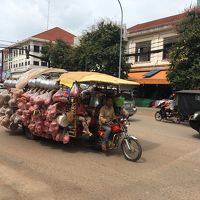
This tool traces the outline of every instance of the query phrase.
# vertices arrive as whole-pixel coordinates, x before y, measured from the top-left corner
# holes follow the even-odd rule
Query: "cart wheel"
[[[33,140],[37,137],[26,127],[24,127],[25,135],[27,138],[27,139],[32,140]]]

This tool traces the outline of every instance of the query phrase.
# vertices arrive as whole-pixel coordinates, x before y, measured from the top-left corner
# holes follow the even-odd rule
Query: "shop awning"
[[[145,78],[145,74],[146,76],[147,72],[137,72],[129,73],[129,80],[131,80],[139,83],[142,84],[163,85],[170,84],[168,80],[167,79],[167,71],[160,71],[158,72],[152,76],[148,78]]]

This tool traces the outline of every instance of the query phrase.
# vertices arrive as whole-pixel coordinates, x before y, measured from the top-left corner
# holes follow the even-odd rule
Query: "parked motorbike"
[[[126,118],[122,118],[119,120],[115,121],[110,124],[111,128],[111,133],[109,139],[108,146],[107,144],[108,149],[116,149],[120,147],[125,158],[126,159],[130,161],[137,162],[135,161],[139,160],[142,154],[142,148],[140,144],[135,136],[129,136],[128,131],[129,122],[128,121]],[[95,145],[98,149],[101,148],[102,143],[105,131],[102,127],[99,127],[98,133],[97,134],[93,136],[95,141]]]
[[[181,116],[177,111],[173,110],[166,110],[164,106],[162,104],[160,107],[160,110],[155,113],[155,118],[157,121],[168,120],[172,120],[173,122],[178,124],[182,122],[180,121],[184,121],[183,120]]]

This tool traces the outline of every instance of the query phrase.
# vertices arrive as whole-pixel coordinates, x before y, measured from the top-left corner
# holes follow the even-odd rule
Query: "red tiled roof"
[[[53,28],[49,30],[43,32],[33,36],[31,37],[42,39],[53,41],[56,41],[57,39],[61,39],[70,44],[73,44],[75,36],[75,35],[72,34],[58,27],[54,27],[56,28]]]
[[[185,17],[185,13],[181,13],[183,14],[179,14],[177,15],[171,16],[164,18],[148,22],[140,24],[134,26],[129,28],[128,31],[129,33],[133,33],[149,29],[159,27],[166,25],[168,25],[173,24],[181,20]]]

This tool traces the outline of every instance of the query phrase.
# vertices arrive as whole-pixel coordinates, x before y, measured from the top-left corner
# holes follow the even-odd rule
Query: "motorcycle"
[[[174,110],[170,110],[168,109],[166,110],[164,105],[161,105],[160,108],[160,110],[156,112],[154,116],[157,122],[158,121],[167,120],[171,120],[176,123],[178,124],[182,123],[180,122],[184,120],[182,118],[181,116],[178,112]]]
[[[114,122],[110,123],[111,129],[111,133],[109,137],[109,141],[107,145],[108,149],[117,149],[120,145],[123,154],[125,158],[126,159],[130,161],[136,162],[137,161],[141,158],[142,152],[142,148],[138,140],[135,136],[129,136],[128,131],[128,126],[130,125],[127,119],[125,118],[121,118],[121,119],[116,121],[116,119]],[[95,142],[96,148],[100,149],[101,147],[105,132],[105,130],[101,127],[99,127],[97,134],[93,137],[95,137]]]

